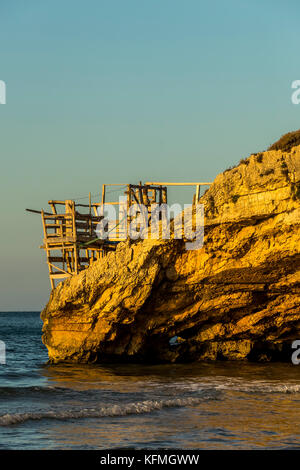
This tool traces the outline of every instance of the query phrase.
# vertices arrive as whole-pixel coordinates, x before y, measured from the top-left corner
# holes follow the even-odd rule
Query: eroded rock
[[[43,342],[47,346],[50,361],[90,362],[121,361],[166,362],[225,359],[271,360],[290,358],[292,341],[300,337],[300,145],[287,153],[280,151],[270,151],[251,156],[236,167],[217,176],[213,184],[202,198],[205,209],[205,236],[203,249],[188,252],[182,240],[149,240],[120,243],[116,252],[96,262],[88,269],[60,284],[52,293],[48,304],[41,314],[44,324]],[[174,335],[184,339],[175,347],[170,345],[169,341]]]

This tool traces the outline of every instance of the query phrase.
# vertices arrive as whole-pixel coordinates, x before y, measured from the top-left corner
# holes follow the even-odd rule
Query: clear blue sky
[[[298,1],[259,0],[238,1],[164,0],[85,0],[55,0],[42,2],[37,0],[2,0],[0,4],[0,77],[7,84],[7,105],[0,105],[1,181],[0,310],[39,310],[46,304],[49,294],[49,283],[44,253],[39,248],[42,236],[40,217],[24,213],[25,207],[46,208],[48,199],[61,199],[85,196],[90,192],[97,193],[104,182],[135,182],[141,180],[212,180],[217,174],[253,152],[263,150],[283,133],[300,127],[300,107],[291,103],[291,82],[300,78],[299,55],[300,33],[299,25],[300,5]]]

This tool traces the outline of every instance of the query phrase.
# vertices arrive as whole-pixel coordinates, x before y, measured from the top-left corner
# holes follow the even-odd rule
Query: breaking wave
[[[203,401],[203,397],[201,398],[189,397],[189,398],[161,400],[159,401],[146,401],[134,403],[130,403],[125,405],[114,405],[98,408],[100,409],[89,408],[78,410],[71,409],[67,410],[55,411],[33,412],[23,413],[7,414],[0,416],[0,426],[5,426],[23,423],[30,420],[36,420],[51,419],[62,420],[84,418],[96,418],[105,417],[122,416],[149,413],[163,408],[180,407],[196,405]]]

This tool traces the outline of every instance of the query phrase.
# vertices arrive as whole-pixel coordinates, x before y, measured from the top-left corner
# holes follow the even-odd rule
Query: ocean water
[[[0,364],[0,449],[109,449],[116,448],[157,449],[161,448],[204,449],[300,449],[300,367],[289,364],[250,364],[226,362],[214,363],[198,363],[182,365],[47,365],[47,352],[41,341],[41,321],[38,313],[11,313],[0,313],[0,339],[6,343],[6,364]]]

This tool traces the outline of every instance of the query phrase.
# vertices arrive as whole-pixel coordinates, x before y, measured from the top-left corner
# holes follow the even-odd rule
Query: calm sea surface
[[[81,365],[47,365],[47,352],[41,341],[41,321],[38,313],[0,313],[0,339],[6,343],[6,365],[0,365],[0,449],[92,449],[127,448],[242,449],[272,448],[277,449],[300,448],[300,367],[289,364],[259,364],[227,363],[151,366],[135,365]]]

